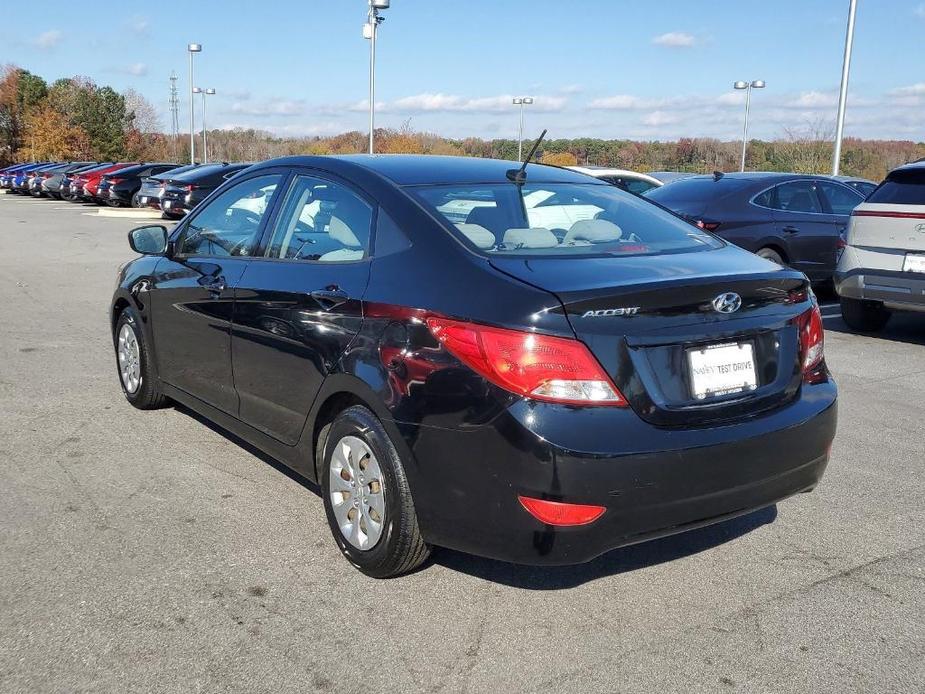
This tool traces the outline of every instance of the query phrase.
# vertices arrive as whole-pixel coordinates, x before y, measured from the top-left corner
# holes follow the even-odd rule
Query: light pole
[[[193,92],[201,94],[202,102],[202,153],[203,163],[208,163],[209,159],[207,143],[206,105],[206,95],[216,95],[216,90],[212,88],[203,89],[199,87],[194,87]]]
[[[391,0],[368,0],[369,9],[367,22],[363,28],[363,36],[370,41],[369,91],[369,154],[374,154],[374,135],[375,85],[375,66],[377,33],[378,25],[385,20],[379,14],[379,10],[389,9]]]
[[[518,161],[522,161],[523,157],[522,151],[524,120],[524,105],[533,105],[534,99],[531,97],[515,97],[512,104],[520,106],[519,134],[518,139]]]
[[[765,88],[766,84],[764,80],[755,80],[750,82],[742,81],[736,81],[734,84],[734,90],[746,90],[745,114],[742,149],[741,156],[740,171],[744,172],[745,168],[746,152],[748,137],[748,123],[750,103],[750,94],[752,89],[760,89]]]
[[[188,44],[189,64],[190,109],[190,163],[195,165],[195,145],[194,122],[194,105],[193,68],[193,54],[203,51],[201,44],[195,43]]]
[[[850,65],[852,50],[857,0],[850,0],[842,71],[835,138],[833,155],[832,176],[839,175],[841,150],[848,88]]]

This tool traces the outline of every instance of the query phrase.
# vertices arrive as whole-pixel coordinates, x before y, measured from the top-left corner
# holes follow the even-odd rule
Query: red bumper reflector
[[[534,517],[545,524],[559,526],[573,526],[584,525],[594,522],[607,510],[603,506],[574,504],[537,499],[523,496],[518,497],[522,506]]]

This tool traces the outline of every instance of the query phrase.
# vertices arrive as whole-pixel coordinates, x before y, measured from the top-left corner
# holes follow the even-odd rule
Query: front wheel
[[[891,315],[881,302],[852,299],[841,296],[840,301],[842,317],[846,324],[853,329],[862,332],[876,332],[883,329],[889,320]]]
[[[134,407],[145,410],[163,407],[166,403],[166,398],[160,391],[148,347],[145,341],[138,316],[134,309],[128,307],[121,313],[115,327],[115,342],[117,365],[122,389],[126,398]]]
[[[420,566],[430,554],[430,548],[422,538],[402,461],[378,418],[365,406],[353,406],[342,412],[324,432],[320,447],[323,456],[320,474],[326,515],[334,538],[343,555],[358,569],[369,576],[380,578],[394,577],[408,572]]]

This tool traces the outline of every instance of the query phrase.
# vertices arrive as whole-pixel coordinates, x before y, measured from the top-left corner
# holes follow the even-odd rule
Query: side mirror
[[[143,255],[159,255],[165,253],[167,248],[168,234],[166,227],[159,225],[149,225],[136,228],[129,232],[128,237],[130,247],[136,252]]]

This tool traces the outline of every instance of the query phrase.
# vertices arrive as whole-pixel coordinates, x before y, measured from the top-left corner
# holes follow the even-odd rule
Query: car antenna
[[[724,177],[724,172],[716,170],[713,173],[713,177],[714,181],[718,181],[722,178]]]
[[[545,128],[533,145],[530,151],[519,169],[511,169],[506,172],[506,177],[517,185],[523,185],[526,181],[526,175],[525,170],[527,165],[533,157],[538,147],[545,137],[547,131]]]

